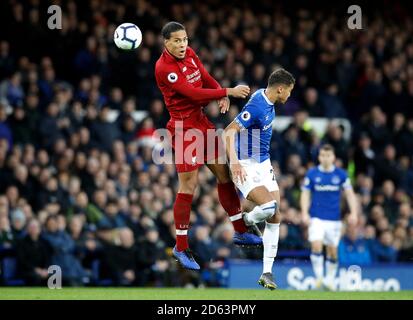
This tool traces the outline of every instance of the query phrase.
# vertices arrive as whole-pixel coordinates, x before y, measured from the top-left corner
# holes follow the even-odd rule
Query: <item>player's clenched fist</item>
[[[227,95],[230,96],[237,98],[245,98],[249,95],[250,91],[250,90],[249,86],[245,85],[239,85],[233,88],[228,88],[227,91]]]

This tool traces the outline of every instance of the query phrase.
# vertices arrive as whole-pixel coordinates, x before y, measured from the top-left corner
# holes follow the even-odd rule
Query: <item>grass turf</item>
[[[45,288],[3,288],[0,288],[0,300],[413,300],[413,291],[387,292],[338,292],[304,291],[278,290],[272,291],[261,289],[217,289],[213,288],[203,289],[161,288],[154,289],[132,288],[65,288],[57,290],[53,290]]]

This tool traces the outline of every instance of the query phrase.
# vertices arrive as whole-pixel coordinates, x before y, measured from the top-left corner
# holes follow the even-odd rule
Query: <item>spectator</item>
[[[362,266],[371,264],[373,260],[370,252],[368,240],[359,235],[357,228],[354,226],[348,226],[344,237],[340,240],[338,251],[339,263],[345,265],[350,265],[354,264]]]
[[[25,281],[25,285],[34,286],[41,286],[46,285],[49,276],[48,269],[50,265],[50,257],[49,248],[46,243],[41,237],[41,227],[39,221],[34,218],[27,223],[27,235],[16,243],[16,253],[19,270],[19,273]]]
[[[102,150],[108,152],[112,151],[112,145],[115,140],[120,138],[120,133],[115,123],[112,123],[108,121],[109,114],[110,110],[108,106],[103,106],[99,113],[99,117],[97,121],[93,122],[90,129],[93,139],[101,151]]]
[[[165,244],[160,240],[158,231],[154,228],[147,228],[144,239],[137,244],[138,255],[137,260],[139,282],[140,286],[148,283],[157,286],[170,283],[168,268],[170,267],[165,250]]]
[[[48,244],[52,248],[51,263],[60,267],[62,271],[62,275],[63,285],[76,286],[81,286],[86,278],[86,274],[75,254],[75,243],[67,232],[63,230],[59,230],[58,220],[57,216],[52,215],[47,218],[45,225],[46,225],[46,229],[43,235]]]
[[[104,261],[109,277],[114,281],[115,285],[124,286],[135,284],[136,278],[137,254],[134,241],[133,232],[127,228],[119,230],[119,239],[120,245],[107,244],[104,249]]]
[[[13,145],[13,140],[11,128],[7,122],[7,118],[6,105],[0,101],[0,139],[4,139],[7,143],[7,151],[11,150],[11,149]]]
[[[395,262],[397,259],[397,253],[396,249],[392,246],[393,238],[392,233],[388,230],[384,230],[380,235],[379,240],[374,241],[371,246],[371,250],[373,259],[373,261],[378,262]]]
[[[24,213],[20,208],[15,208],[11,213],[11,228],[13,236],[13,239],[16,240],[23,238],[26,234],[25,228],[26,224],[26,217]]]

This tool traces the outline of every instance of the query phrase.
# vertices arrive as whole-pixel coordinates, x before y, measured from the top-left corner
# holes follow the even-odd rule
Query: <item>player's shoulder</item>
[[[342,177],[347,177],[348,175],[347,171],[346,170],[342,168],[336,167],[335,169],[335,173],[341,176]]]
[[[261,92],[262,91],[258,90],[254,92],[246,104],[245,107],[248,107],[249,109],[253,109],[257,111],[262,111],[262,105]]]
[[[155,75],[157,79],[162,80],[167,80],[172,83],[176,82],[178,80],[179,70],[179,69],[176,64],[170,63],[165,55],[165,53],[163,53],[160,58],[159,58],[155,64]]]
[[[310,177],[314,176],[318,171],[319,173],[319,169],[316,165],[316,167],[313,167],[307,170],[307,176]]]

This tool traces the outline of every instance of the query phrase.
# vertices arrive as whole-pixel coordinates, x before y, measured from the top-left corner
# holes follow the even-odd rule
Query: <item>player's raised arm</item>
[[[250,89],[247,85],[239,85],[233,88],[221,88],[217,89],[199,88],[194,87],[189,84],[180,73],[174,70],[170,72],[162,70],[156,70],[156,74],[158,82],[162,85],[169,87],[174,91],[181,95],[189,98],[193,101],[217,100],[227,96],[231,96],[237,98],[245,98],[249,95]]]
[[[224,140],[226,152],[230,165],[230,170],[234,179],[239,180],[242,185],[246,179],[246,175],[247,175],[245,170],[239,162],[236,150],[235,143],[235,137],[241,130],[240,126],[234,120],[225,128],[224,133]]]

